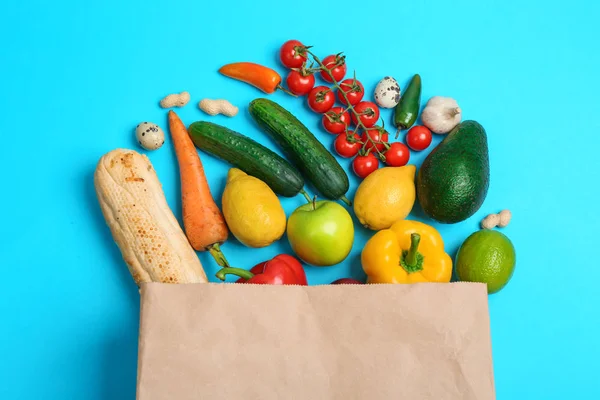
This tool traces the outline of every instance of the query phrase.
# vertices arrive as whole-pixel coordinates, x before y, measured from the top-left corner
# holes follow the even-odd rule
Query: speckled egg
[[[165,140],[165,136],[163,130],[157,125],[153,123],[147,122],[142,122],[136,126],[135,132],[138,143],[146,150],[155,150],[159,148],[163,145]]]
[[[401,93],[400,92],[400,87],[397,81],[393,77],[387,76],[380,80],[375,89],[374,96],[375,101],[380,107],[385,108],[392,108],[396,106],[400,100]]]

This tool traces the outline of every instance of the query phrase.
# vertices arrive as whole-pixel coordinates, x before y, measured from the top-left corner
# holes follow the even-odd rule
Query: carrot
[[[184,124],[173,110],[168,112],[169,127],[179,166],[184,230],[189,241],[193,248],[198,251],[209,251],[220,266],[228,266],[227,262],[219,246],[226,241],[229,233],[224,217],[212,197],[200,158]]]

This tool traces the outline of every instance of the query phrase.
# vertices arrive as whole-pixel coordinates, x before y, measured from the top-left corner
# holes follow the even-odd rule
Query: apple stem
[[[312,200],[308,194],[303,188],[300,192],[305,198],[309,204],[310,202],[311,204]]]
[[[316,210],[316,202],[317,196],[315,195],[312,201],[312,206],[313,210]]]
[[[348,206],[352,206],[352,202],[345,196],[343,196],[339,199],[342,201]]]

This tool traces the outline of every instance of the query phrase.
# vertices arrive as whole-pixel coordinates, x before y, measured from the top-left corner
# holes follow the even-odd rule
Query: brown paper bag
[[[141,286],[141,313],[137,396],[138,400],[259,399],[368,399],[426,399],[487,400],[495,398],[493,376],[486,285],[470,283],[393,285],[330,285],[306,287],[241,284],[195,284],[181,285],[150,283]]]

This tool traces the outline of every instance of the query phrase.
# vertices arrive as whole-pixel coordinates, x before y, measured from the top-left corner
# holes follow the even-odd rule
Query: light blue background
[[[422,75],[424,101],[434,95],[453,96],[460,102],[466,119],[476,119],[486,127],[490,141],[491,187],[482,209],[472,218],[455,226],[438,226],[452,255],[485,214],[508,207],[515,217],[505,231],[517,247],[518,263],[513,279],[503,291],[489,298],[496,384],[498,399],[599,399],[598,376],[599,281],[598,210],[600,57],[598,51],[600,6],[594,1],[479,1],[475,0],[290,2],[264,1],[188,1],[182,2],[130,1],[79,2],[81,1],[9,1],[0,12],[0,168],[2,179],[0,245],[0,399],[133,399],[135,391],[139,295],[98,209],[91,177],[99,156],[119,146],[137,149],[132,130],[139,121],[156,121],[166,130],[166,114],[156,103],[165,94],[186,90],[192,94],[191,104],[178,112],[186,124],[208,118],[195,107],[200,98],[227,98],[242,109],[236,118],[212,118],[265,144],[269,139],[254,126],[247,112],[247,103],[262,94],[251,87],[216,74],[221,64],[246,59],[283,69],[276,61],[276,49],[286,39],[299,38],[322,56],[344,50],[350,70],[355,69],[369,94],[383,75],[394,75],[404,86],[414,72]],[[161,179],[170,207],[180,216],[178,173],[170,139],[163,148],[149,155]],[[343,264],[326,269],[308,268],[310,284],[326,283],[343,276],[363,277],[358,255],[370,232],[358,228],[353,252]],[[249,250],[232,240],[222,247],[233,264],[246,267],[289,249],[286,240],[262,250]],[[319,129],[319,118],[307,110],[302,101],[280,93],[269,96],[290,109],[329,146],[333,138]],[[201,154],[216,198],[222,194],[227,165]],[[288,213],[304,201],[300,197],[282,200]],[[210,277],[217,270],[206,254],[199,255]],[[426,154],[413,154],[412,162],[419,164]],[[352,175],[352,197],[358,181]],[[382,114],[388,123],[391,111]]]

